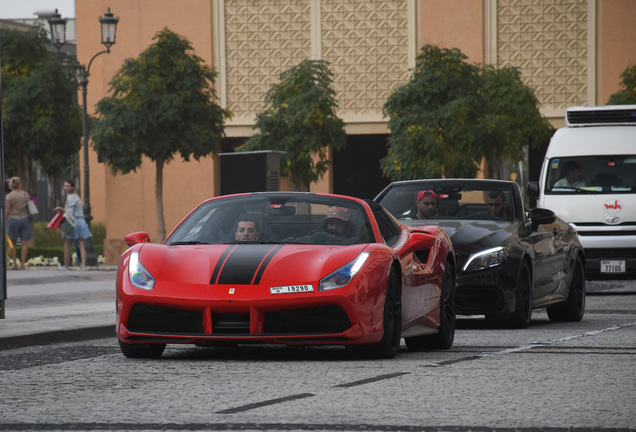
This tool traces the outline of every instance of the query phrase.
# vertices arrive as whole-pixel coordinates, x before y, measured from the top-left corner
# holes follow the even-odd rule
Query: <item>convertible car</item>
[[[436,224],[444,228],[451,239],[457,259],[456,298],[457,315],[485,315],[486,319],[506,320],[512,328],[526,328],[530,323],[533,308],[546,308],[551,321],[580,321],[584,315],[585,303],[584,253],[575,230],[549,210],[537,208],[525,212],[520,190],[516,182],[496,180],[455,179],[396,181],[382,191],[375,199],[402,223],[414,226]]]
[[[302,345],[344,345],[371,357],[392,359],[397,353],[403,336],[409,349],[448,348],[453,344],[455,326],[455,260],[452,245],[444,230],[436,225],[413,227],[401,224],[375,201],[325,194],[289,192],[263,192],[216,197],[202,203],[185,217],[162,244],[152,244],[146,232],[131,233],[124,238],[130,247],[120,258],[116,284],[116,329],[122,354],[132,358],[152,358],[161,356],[167,344],[194,344],[198,346],[235,345],[246,343]]]

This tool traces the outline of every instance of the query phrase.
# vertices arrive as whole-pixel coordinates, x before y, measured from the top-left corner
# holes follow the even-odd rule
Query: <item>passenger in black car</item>
[[[488,191],[487,203],[490,213],[495,216],[503,220],[508,220],[509,217],[506,211],[506,203],[505,194],[501,191]]]

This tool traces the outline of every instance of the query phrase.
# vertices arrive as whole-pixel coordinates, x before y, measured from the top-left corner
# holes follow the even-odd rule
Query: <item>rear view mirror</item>
[[[407,241],[403,250],[404,256],[415,251],[422,250],[430,249],[435,243],[435,237],[429,234],[420,232],[412,232],[409,236]]]
[[[149,234],[146,232],[135,232],[129,234],[125,236],[125,241],[126,245],[130,247],[140,243],[149,243],[150,241]]]

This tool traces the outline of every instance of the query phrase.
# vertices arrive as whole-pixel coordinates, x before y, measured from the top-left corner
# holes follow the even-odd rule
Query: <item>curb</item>
[[[4,350],[39,345],[47,345],[59,343],[84,341],[87,340],[111,337],[116,337],[116,328],[114,323],[109,325],[97,326],[66,330],[59,330],[7,337],[4,338],[0,337],[0,350]]]

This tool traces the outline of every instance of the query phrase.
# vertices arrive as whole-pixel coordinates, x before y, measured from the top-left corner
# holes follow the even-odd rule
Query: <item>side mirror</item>
[[[539,195],[539,183],[536,181],[529,181],[526,188],[527,196],[532,199],[537,199]]]
[[[435,237],[429,234],[420,232],[412,232],[409,237],[402,251],[403,255],[406,255],[415,251],[420,250],[430,249],[435,243]]]
[[[136,244],[143,243],[148,243],[150,242],[150,238],[148,233],[146,232],[135,232],[129,234],[125,236],[125,243],[130,247]]]
[[[535,208],[530,211],[529,218],[533,225],[550,224],[554,223],[556,219],[556,214],[552,211],[548,209],[539,208]]]

